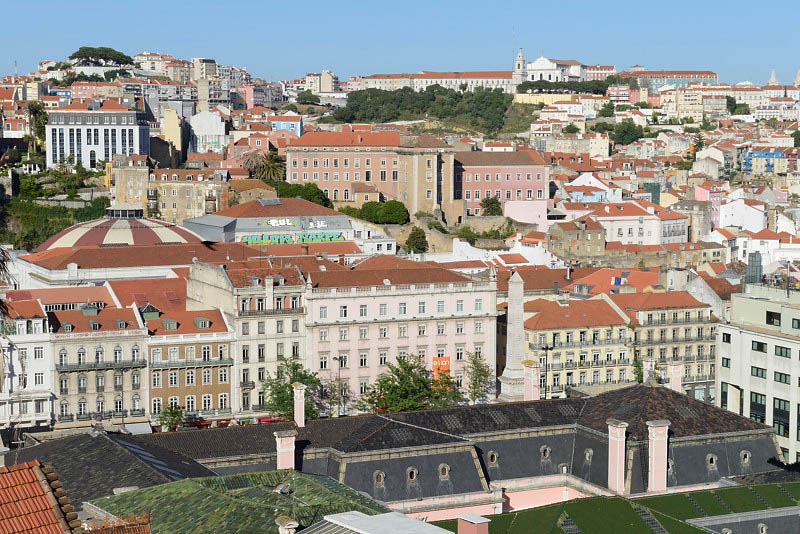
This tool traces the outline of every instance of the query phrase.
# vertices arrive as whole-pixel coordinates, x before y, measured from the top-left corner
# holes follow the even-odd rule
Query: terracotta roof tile
[[[335,216],[344,217],[341,213],[325,207],[303,199],[293,198],[279,198],[280,204],[264,204],[259,200],[255,200],[241,204],[216,212],[215,215],[237,218],[252,218],[298,216]]]

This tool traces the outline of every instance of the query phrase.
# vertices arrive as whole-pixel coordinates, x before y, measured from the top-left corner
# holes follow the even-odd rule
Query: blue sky
[[[800,48],[797,37],[798,2],[768,2],[763,8],[737,0],[644,2],[554,1],[420,1],[351,0],[274,2],[185,0],[84,1],[64,2],[28,0],[3,6],[7,19],[0,34],[0,74],[12,73],[15,58],[21,73],[32,71],[40,58],[63,59],[81,45],[110,46],[131,55],[145,50],[169,53],[179,57],[215,57],[219,63],[246,66],[252,74],[273,80],[297,78],[305,73],[329,68],[343,79],[352,74],[436,70],[510,69],[518,47],[522,47],[528,60],[541,55],[562,59],[576,59],[588,64],[615,64],[620,71],[636,63],[655,69],[712,69],[726,82],[748,80],[765,83],[774,67],[781,83],[792,83],[800,65]]]

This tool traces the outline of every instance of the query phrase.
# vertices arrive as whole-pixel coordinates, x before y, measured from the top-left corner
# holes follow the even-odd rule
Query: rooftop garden
[[[600,497],[579,499],[543,507],[498,515],[489,516],[489,534],[519,534],[533,532],[555,534],[564,534],[562,526],[565,520],[574,523],[583,534],[616,534],[620,533],[651,534],[652,530],[645,520],[649,513],[670,534],[700,534],[705,531],[686,522],[687,519],[793,506],[800,504],[800,482],[768,484],[734,487],[642,498],[634,500],[617,497]],[[456,519],[434,523],[440,527],[456,533],[457,527]]]

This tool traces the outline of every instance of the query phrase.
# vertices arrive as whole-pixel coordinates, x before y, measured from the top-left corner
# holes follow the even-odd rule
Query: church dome
[[[107,208],[105,217],[77,224],[63,230],[47,240],[37,248],[36,252],[62,247],[78,247],[111,246],[198,243],[204,240],[195,233],[180,226],[161,220],[143,217],[142,207],[129,204],[121,204]]]

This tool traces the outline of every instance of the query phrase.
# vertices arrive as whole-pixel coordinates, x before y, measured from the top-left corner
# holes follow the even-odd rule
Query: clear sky
[[[798,42],[799,1],[772,1],[761,4],[736,0],[641,2],[565,0],[544,1],[336,0],[314,0],[267,2],[244,0],[141,0],[71,1],[29,0],[3,3],[4,22],[0,37],[0,74],[12,74],[15,58],[21,74],[33,70],[40,59],[63,59],[80,46],[110,46],[132,56],[143,50],[168,53],[180,58],[214,57],[218,63],[246,66],[253,75],[273,80],[292,79],[327,67],[345,80],[349,75],[426,70],[510,69],[518,47],[522,47],[529,61],[540,55],[592,64],[614,64],[620,71],[638,63],[652,69],[712,69],[726,82],[749,81],[765,83],[774,67],[781,83],[792,83],[800,65],[800,46]]]

